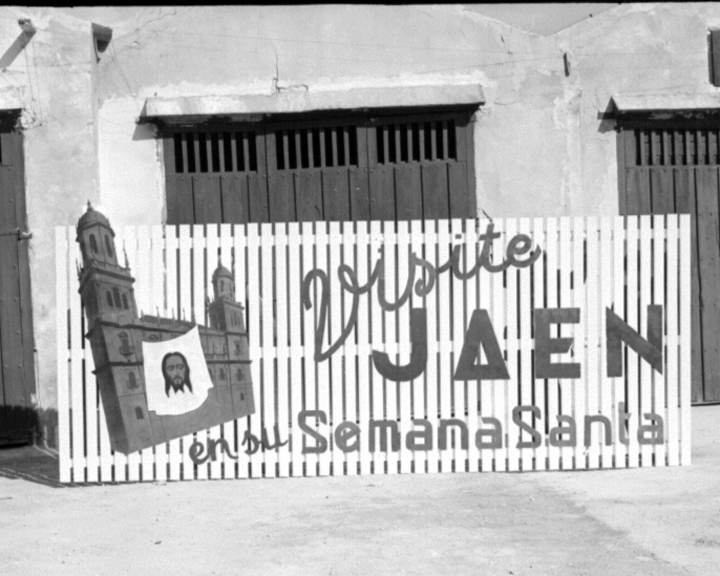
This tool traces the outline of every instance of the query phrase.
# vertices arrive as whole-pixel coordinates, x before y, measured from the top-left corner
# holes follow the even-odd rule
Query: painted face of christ
[[[176,393],[183,391],[183,393],[186,386],[188,390],[192,394],[192,387],[190,379],[190,370],[185,357],[181,352],[170,352],[164,356],[162,363],[163,374],[165,381],[165,390],[168,397],[171,389]]]

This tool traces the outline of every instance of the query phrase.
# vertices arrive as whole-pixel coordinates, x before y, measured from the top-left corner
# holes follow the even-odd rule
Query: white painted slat
[[[256,295],[250,302],[249,295],[249,279],[251,275],[248,264],[248,242],[249,234],[247,225],[234,225],[233,230],[233,242],[234,272],[236,295],[236,300],[245,306],[245,327],[248,332],[248,343],[253,391],[256,414],[259,410],[258,382],[256,378],[257,364],[259,360],[259,345],[257,331],[254,335],[250,330],[249,309],[258,304]],[[232,440],[231,447],[237,456],[236,473],[238,478],[247,478],[250,474],[250,458],[246,452],[247,446],[242,444],[249,429],[250,417],[242,417],[234,422],[232,428]]]
[[[691,362],[687,360],[691,358],[691,345],[692,341],[691,322],[691,242],[690,227],[692,223],[690,215],[680,215],[680,329],[681,343],[679,357],[687,361],[681,363],[680,381],[681,385],[680,403],[681,407],[680,424],[681,450],[681,465],[691,465],[691,426],[690,417],[691,395]]]
[[[206,287],[207,269],[212,276],[213,264],[207,262],[205,254],[206,242],[205,225],[193,225],[191,230],[192,236],[191,242],[192,260],[192,276],[187,279],[192,283],[192,291],[190,303],[190,316],[189,320],[196,324],[207,325],[206,318],[206,305],[207,299]],[[195,465],[196,478],[202,480],[207,479],[209,472],[209,462]],[[197,431],[194,435],[194,440],[203,446],[207,446],[208,433],[205,429]],[[185,447],[186,453],[189,448]]]
[[[317,382],[316,364],[314,360],[315,328],[318,324],[320,313],[320,294],[319,281],[315,280],[311,286],[310,294],[312,309],[304,311],[303,319],[304,337],[304,409],[312,411],[318,410],[316,391]],[[316,266],[316,256],[315,243],[308,240],[314,238],[313,223],[305,222],[301,224],[302,244],[302,278],[306,277]],[[305,458],[305,476],[318,476],[319,456],[315,453],[306,453]],[[302,434],[302,445],[310,449],[314,448],[316,442],[308,435]],[[306,423],[312,428],[316,428],[315,419],[311,419]]]
[[[573,301],[571,285],[571,275],[573,271],[572,244],[571,228],[572,222],[569,218],[561,218],[559,222],[559,244],[561,248],[558,253],[559,285],[558,290],[559,308],[571,308]],[[558,379],[559,397],[559,414],[567,415],[572,413],[573,399],[573,393],[580,379],[566,379]],[[573,337],[573,346],[571,351],[558,357],[558,361],[564,363],[577,363],[575,351],[580,344],[575,337],[577,325],[571,323],[558,325],[560,337]],[[574,465],[575,449],[569,446],[564,446],[559,449],[562,470],[572,469]],[[551,428],[561,424],[555,420],[550,423]]]
[[[518,332],[518,270],[511,266],[506,271],[506,316],[507,338],[506,342],[507,358],[507,366],[510,378],[506,383],[508,408],[510,415],[515,407],[519,406],[518,386],[520,378],[520,373],[518,363],[519,339]],[[520,471],[521,450],[518,446],[519,442],[532,440],[527,434],[521,433],[519,426],[509,423],[508,432],[508,471]],[[517,233],[517,220],[508,218],[505,222],[505,247]],[[532,426],[531,415],[523,411],[522,420]]]
[[[134,293],[139,316],[152,313],[153,308],[152,299],[153,291],[151,262],[152,258],[150,228],[146,226],[137,227],[137,250],[135,260],[135,265],[132,269],[135,278]],[[142,480],[147,481],[155,480],[154,467],[155,456],[154,449],[150,447],[142,450],[140,454],[141,461],[140,466],[140,473]]]
[[[439,407],[438,402],[439,381],[438,376],[440,343],[438,336],[438,319],[440,311],[437,282],[437,277],[435,287],[424,299],[424,304],[426,311],[428,342],[428,358],[423,385],[425,391],[426,413],[426,419],[435,427],[438,422]],[[432,264],[436,269],[440,266],[437,242],[437,221],[425,221],[425,241],[421,255],[424,259]],[[435,440],[431,451],[426,453],[428,473],[436,473],[440,471],[440,463],[439,454],[437,450],[437,441]]]
[[[73,482],[84,482],[86,461],[84,450],[84,441],[83,370],[82,362],[84,357],[82,338],[83,340],[81,299],[76,290],[71,290],[69,298],[70,372],[70,399],[72,438],[71,444],[73,468]],[[74,241],[70,246],[70,257],[67,262],[68,268],[68,275],[73,285],[77,283],[76,263],[81,261],[77,245]]]
[[[680,464],[680,433],[679,428],[680,384],[679,347],[680,343],[679,332],[679,314],[678,301],[681,279],[679,275],[680,269],[678,260],[679,256],[679,220],[677,214],[667,215],[667,238],[666,300],[667,338],[666,346],[667,356],[665,373],[667,413],[666,438],[668,465],[675,466]]]
[[[518,281],[519,345],[520,354],[519,385],[520,396],[518,401],[520,405],[533,405],[532,390],[533,385],[532,358],[533,340],[532,342],[533,302],[531,286],[531,270],[527,268],[520,268],[517,273]],[[521,449],[521,466],[523,471],[533,470],[533,464],[536,448]],[[532,239],[531,222],[526,217],[518,220],[518,232]],[[542,421],[536,425],[531,423],[537,430],[540,426]],[[521,260],[528,259],[527,254]]]
[[[330,360],[317,363],[317,395],[316,400],[317,408],[325,413],[329,422],[331,418],[330,389],[331,383]],[[329,271],[329,249],[328,222],[317,222],[315,235],[316,253],[316,267],[327,272]],[[318,475],[327,476],[331,474],[332,455],[330,451],[330,444],[328,449],[318,456]],[[331,344],[329,331],[326,323],[325,338],[322,349],[326,350]],[[329,428],[327,424],[318,423],[318,431],[327,438]],[[316,300],[318,307],[320,301]]]
[[[353,423],[358,423],[357,380],[357,351],[352,352],[346,351],[343,366],[343,390],[345,405],[345,421]],[[346,221],[342,226],[342,236],[341,240],[342,250],[342,262],[354,270],[358,270],[354,254],[356,243],[357,245],[352,223]],[[359,471],[359,451],[346,452],[346,475],[357,475]],[[352,308],[353,296],[343,291],[343,323],[349,320]],[[357,336],[358,326],[357,325],[346,341],[349,345],[355,345]],[[368,426],[366,422],[361,426]],[[361,437],[358,441],[362,441]]]
[[[542,254],[533,266],[533,300],[532,305],[534,310],[545,308],[545,299],[546,295],[545,284],[545,263],[548,244],[545,229],[545,219],[536,217],[533,221],[532,237],[534,244],[534,250],[543,250]],[[534,405],[538,407],[542,414],[542,419],[535,423],[535,427],[545,435],[547,412],[545,400],[547,381],[543,379],[536,379],[533,372],[532,383],[535,401]],[[548,445],[544,439],[540,446],[534,449],[535,470],[547,470]],[[531,321],[534,327],[534,315]],[[535,345],[533,341],[533,350]]]
[[[291,408],[288,413],[291,420],[289,429],[291,457],[291,472],[293,477],[303,477],[304,459],[302,452],[302,432],[298,429],[297,416],[302,409],[303,365],[301,342],[303,314],[300,292],[303,279],[300,268],[301,246],[300,227],[298,223],[288,223],[288,254],[287,261],[289,281],[287,288],[288,307],[289,311],[289,336],[291,344],[289,380]],[[305,332],[309,335],[310,331]]]
[[[640,290],[638,273],[639,253],[639,221],[637,217],[627,217],[627,244],[626,248],[627,260],[627,297],[625,315],[617,314],[632,327],[640,329],[638,307],[638,297]],[[627,411],[630,415],[630,430],[628,436],[628,467],[636,467],[640,466],[639,457],[639,446],[635,432],[640,423],[639,406],[639,362],[637,354],[630,351],[625,356],[627,360],[627,364],[624,368],[627,384]]]
[[[371,420],[383,420],[385,416],[385,403],[384,380],[374,367],[370,359],[370,381],[372,393],[371,406]],[[383,328],[385,314],[379,305],[373,304],[371,308],[370,326],[371,330],[371,341],[374,350],[384,351]],[[381,257],[383,248],[383,228],[381,222],[373,221],[370,225],[370,239],[371,243],[370,258],[370,265],[374,267],[376,260]],[[375,451],[371,452],[374,474],[386,474],[387,457],[385,452],[378,449],[380,444],[376,442]],[[377,282],[371,293],[376,303],[379,294],[380,288]]]
[[[205,293],[204,317],[202,319],[196,310],[197,321],[210,328],[210,322],[207,308],[207,304],[215,299],[215,294],[212,279],[214,272],[220,264],[225,264],[219,260],[219,244],[218,225],[209,224],[205,226],[205,271],[202,285]],[[223,449],[217,449],[215,459],[211,457],[206,466],[209,478],[221,478],[223,474],[223,467],[226,461],[230,460]],[[207,430],[207,440],[218,441],[222,438],[221,426],[217,425]],[[229,261],[225,266],[228,270],[232,269]]]
[[[572,249],[573,291],[572,305],[580,310],[580,322],[574,326],[573,334],[574,338],[574,361],[581,365],[581,378],[575,381],[573,387],[573,404],[571,413],[578,427],[576,441],[574,467],[578,469],[586,469],[588,465],[587,455],[585,451],[583,430],[584,426],[584,419],[587,412],[586,406],[587,398],[587,359],[588,351],[587,344],[588,332],[587,291],[594,288],[585,279],[585,253],[586,223],[584,218],[577,217],[572,220]]]
[[[453,335],[451,298],[447,296],[451,289],[451,269],[438,275],[436,287],[438,300],[439,352],[439,377],[436,385],[439,390],[439,411],[440,419],[450,419],[452,414],[451,391],[453,371],[452,356],[452,339]],[[450,246],[452,238],[448,221],[440,219],[437,223],[438,245],[438,264],[441,266],[447,262],[451,255]],[[440,451],[441,473],[452,472],[453,454],[450,449]],[[436,422],[435,430],[439,430],[440,422]],[[435,420],[438,416],[434,414],[430,419]]]
[[[493,390],[496,383],[486,380],[477,382],[479,401],[479,407],[476,430],[489,428],[482,418],[495,417],[493,410]],[[496,330],[497,326],[493,315],[491,286],[493,274],[483,268],[478,271],[478,295],[476,309],[487,310]],[[492,471],[494,451],[488,448],[483,448],[479,450],[480,464],[480,472]],[[480,220],[480,235],[484,235],[486,228],[486,221]],[[484,360],[484,353],[480,353],[480,360]],[[485,444],[486,437],[482,436],[483,443]]]
[[[274,240],[272,224],[264,223],[260,225],[261,267],[261,295],[262,309],[261,313],[262,339],[263,350],[275,348],[276,334],[277,314],[274,290],[273,252]],[[263,353],[262,364],[262,428],[271,439],[277,419],[275,408],[275,360],[272,356],[266,357]],[[267,450],[261,447],[264,463],[264,477],[277,477],[278,453],[273,449]]]
[[[70,276],[69,271],[70,254],[69,249],[71,240],[67,236],[73,232],[71,227],[55,227],[56,295],[56,342],[57,374],[58,442],[59,466],[59,482],[70,482],[72,464],[70,444],[70,369],[69,365],[70,359],[67,336],[69,328],[67,312],[69,308],[68,295],[73,291],[70,287],[76,285],[77,279]]]
[[[371,401],[371,374],[373,370],[372,363],[369,353],[372,318],[370,314],[370,302],[375,291],[370,291],[359,298],[357,333],[358,355],[357,365],[358,375],[358,418],[355,422],[362,430],[367,427],[370,419]],[[357,245],[356,249],[357,258],[355,268],[359,285],[366,285],[369,281],[376,254],[372,249],[370,241],[370,231],[368,222],[357,222]],[[371,474],[373,459],[370,453],[367,441],[361,436],[359,456],[361,474]]]
[[[602,217],[599,221],[600,278],[599,289],[600,296],[599,315],[599,323],[600,331],[598,335],[599,343],[599,365],[600,375],[599,379],[600,411],[611,421],[611,433],[612,443],[608,446],[603,441],[601,448],[602,468],[613,468],[614,452],[614,446],[617,442],[618,427],[617,416],[617,410],[613,410],[613,387],[607,380],[606,366],[604,362],[607,350],[607,340],[603,328],[605,324],[606,310],[612,306],[614,297],[613,282],[613,259],[612,217]]]
[[[647,329],[648,307],[652,302],[651,282],[652,278],[652,239],[651,216],[644,215],[640,217],[640,306],[639,315],[640,319],[637,329],[638,333],[647,338]],[[644,359],[639,359],[641,371],[640,376],[640,390],[638,416],[640,424],[646,424],[644,414],[652,411],[652,392],[654,378],[652,367]],[[653,466],[653,446],[648,444],[640,445],[641,465],[647,467]],[[636,355],[631,350],[630,354]]]
[[[150,261],[151,270],[149,288],[150,300],[147,314],[159,316],[164,307],[165,289],[164,281],[165,275],[165,267],[163,261],[164,245],[163,226],[150,226],[149,230],[150,238],[150,252],[147,256]],[[154,447],[154,479],[158,481],[167,481],[168,453],[169,447],[167,443],[163,443]]]
[[[179,266],[178,271],[179,283],[179,319],[192,322],[192,292],[193,278],[191,266],[192,258],[191,250],[192,246],[191,229],[190,225],[181,225],[179,229]],[[181,476],[183,480],[195,479],[195,467],[189,455],[189,450],[195,435],[187,435],[181,439],[181,450],[182,460]]]
[[[475,434],[478,428],[479,389],[483,382],[476,380],[472,380],[463,383],[467,399],[466,412],[466,419],[468,430],[468,472],[478,472],[480,468],[480,454],[475,441]],[[467,256],[462,271],[468,274],[477,261],[479,254],[478,237],[475,220],[468,219],[464,220],[465,231],[465,243],[467,250]],[[463,320],[463,330],[466,330],[474,310],[479,309],[479,275],[486,271],[478,271],[478,273],[464,282],[466,291],[464,304],[465,312]],[[464,342],[464,335],[461,335],[461,342]]]
[[[587,302],[588,329],[587,350],[587,415],[593,417],[601,414],[600,393],[600,360],[599,356],[600,334],[603,325],[600,307],[599,287],[603,280],[600,275],[600,263],[598,225],[598,219],[594,217],[589,217],[586,222],[587,262],[587,274],[586,287],[588,293]],[[591,424],[588,452],[588,468],[595,469],[601,467],[601,455],[604,438],[604,426],[600,423]],[[585,441],[585,432],[583,436]]]
[[[388,302],[395,303],[398,298],[397,236],[395,232],[395,222],[383,222],[385,270],[385,297]],[[398,353],[399,345],[398,331],[400,323],[398,311],[385,313],[385,336],[384,343],[391,362],[398,365],[399,361]],[[399,383],[385,378],[384,382],[385,398],[385,416],[388,421],[397,422],[399,417],[398,410],[398,393]],[[397,474],[399,470],[400,453],[393,450],[389,441],[386,452],[387,464],[387,474]]]
[[[662,306],[663,367],[663,375],[653,369],[652,380],[651,401],[652,411],[662,416],[665,435],[661,444],[653,445],[655,467],[663,467],[667,465],[666,438],[668,417],[666,397],[667,359],[667,334],[666,330],[667,322],[667,304],[665,299],[666,279],[665,270],[666,236],[665,217],[661,215],[652,216],[653,242],[652,262],[653,270],[653,286],[652,303]]]
[[[555,218],[548,218],[546,225],[547,258],[546,263],[546,302],[547,308],[559,308],[559,289],[557,280],[560,254],[558,239],[559,235],[558,225],[559,221]],[[557,424],[557,417],[559,413],[560,394],[558,379],[548,379],[546,389],[547,413],[543,415],[545,425],[548,430]],[[548,449],[548,467],[551,471],[560,469],[560,451],[556,449]],[[550,330],[551,337],[557,337],[557,325],[551,325]]]
[[[510,456],[509,441],[509,426],[515,426],[512,422],[511,412],[513,407],[508,405],[507,396],[508,381],[503,380],[483,381],[483,385],[492,388],[492,411],[490,415],[498,420],[502,427],[502,447],[493,450],[493,463],[495,471],[508,471],[508,460]],[[507,350],[506,331],[506,292],[502,272],[491,273],[492,304],[490,316],[501,351]],[[495,232],[500,232],[502,236],[492,241],[492,263],[496,266],[501,263],[505,252],[505,236],[502,223],[498,223]],[[483,358],[484,363],[488,360]]]
[[[223,266],[232,271],[235,284],[235,300],[244,306],[245,302],[241,295],[245,291],[239,287],[245,279],[244,271],[239,271],[235,265],[235,261],[233,255],[233,227],[229,224],[220,224],[220,261]],[[221,437],[228,443],[232,455],[237,457],[239,452],[237,438],[235,434],[235,421],[222,423],[221,429]],[[230,478],[235,478],[237,474],[236,470],[238,461],[223,452],[222,457],[222,472],[221,477],[225,479]]]
[[[178,283],[179,229],[174,226],[165,226],[165,251],[166,281],[165,285],[166,295],[166,306],[163,317],[175,319],[180,317]],[[168,480],[181,480],[182,455],[181,446],[182,441],[179,437],[168,442],[169,455]]]
[[[616,217],[613,221],[613,285],[614,289],[613,304],[613,312],[623,318],[626,304],[625,289],[625,220],[621,217]],[[613,400],[613,407],[615,443],[615,468],[626,468],[628,464],[627,459],[627,445],[620,440],[620,429],[626,425],[619,418],[621,404],[627,407],[624,377],[609,378],[614,395]],[[602,360],[602,369],[606,375],[606,356]],[[606,311],[602,313],[604,319]],[[607,354],[607,345],[604,352]]]
[[[397,385],[398,393],[397,399],[399,407],[398,419],[401,440],[400,445],[400,465],[399,472],[404,473],[411,473],[413,466],[413,454],[406,446],[404,440],[408,432],[413,429],[411,421],[412,401],[411,391],[414,381],[412,382],[402,382]],[[398,237],[397,260],[398,271],[396,279],[398,287],[395,298],[399,298],[405,289],[409,273],[409,263],[410,235],[409,222],[400,220],[397,224]],[[399,356],[399,364],[404,365],[410,362],[411,352],[410,319],[411,302],[409,301],[400,308],[398,315],[398,322],[399,338],[398,342]]]
[[[456,278],[453,271],[448,271],[452,290],[452,352],[450,369],[448,375],[451,394],[452,418],[467,424],[465,394],[466,382],[454,380],[454,371],[462,350],[466,326],[465,309],[465,281]],[[448,437],[448,448],[453,456],[453,464],[452,471],[461,472],[467,471],[468,449],[463,449],[461,433],[456,426],[450,426]],[[452,219],[451,223],[452,245],[461,247],[459,262],[460,270],[464,272],[467,268],[466,240],[463,228],[463,221],[459,219]]]
[[[328,341],[331,345],[338,339],[342,331],[344,315],[342,290],[337,275],[338,268],[342,263],[340,258],[342,237],[339,222],[330,222],[328,226],[328,264],[324,268],[327,273],[330,284],[330,300]],[[327,431],[334,431],[343,420],[343,380],[344,376],[343,361],[346,351],[346,346],[342,346],[328,361],[330,374],[327,388],[330,394]],[[330,448],[328,455],[331,461],[331,474],[337,476],[344,474],[346,460],[344,452],[340,449],[333,434],[328,433]]]
[[[286,224],[275,224],[275,262],[274,279],[277,314],[275,325],[277,332],[277,338],[276,345],[278,353],[275,383],[277,399],[277,421],[279,442],[285,442],[289,436],[290,418],[289,406],[290,402],[289,377],[289,360],[291,355],[288,343],[288,306],[295,304],[294,300],[300,298],[298,289],[288,292],[287,274],[288,270],[288,240]],[[283,477],[290,476],[290,453],[288,445],[276,448],[278,461],[278,476]],[[268,434],[275,440],[273,431],[268,430]],[[299,282],[294,286],[300,286]]]

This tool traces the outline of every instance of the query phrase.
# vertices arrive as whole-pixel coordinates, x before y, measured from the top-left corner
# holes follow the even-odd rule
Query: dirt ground
[[[0,572],[1,576],[150,574],[157,575],[341,575],[452,574],[536,576],[629,575],[720,575],[720,406],[693,408],[693,465],[686,467],[606,471],[380,476],[266,480],[242,480],[79,486],[64,487],[57,483],[57,462],[51,453],[37,448],[0,450]]]

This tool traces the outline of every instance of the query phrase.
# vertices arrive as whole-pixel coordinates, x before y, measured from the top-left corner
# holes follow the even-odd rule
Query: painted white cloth
[[[213,385],[208,370],[201,344],[197,325],[187,333],[172,340],[157,342],[143,342],[144,370],[148,405],[148,410],[154,411],[159,415],[178,415],[190,412],[201,406],[207,397],[208,391]]]

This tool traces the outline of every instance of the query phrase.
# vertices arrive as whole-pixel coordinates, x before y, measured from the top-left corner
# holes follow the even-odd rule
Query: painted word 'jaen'
[[[401,446],[401,435],[398,423],[392,420],[376,420],[370,419],[368,423],[367,439],[369,452],[399,451]],[[319,454],[328,451],[328,439],[308,422],[327,424],[327,414],[321,410],[303,410],[298,415],[298,424],[301,431],[313,441],[302,447],[302,454]],[[478,419],[482,427],[475,430],[474,439],[476,448],[481,450],[503,448],[504,433],[501,421],[497,418],[483,416]],[[516,448],[536,448],[542,445],[543,433],[521,419],[524,414],[532,415],[539,421],[543,417],[540,408],[533,406],[515,406],[512,411],[512,423],[522,431],[530,434],[530,440],[517,440]],[[433,424],[425,419],[413,419],[412,424],[416,428],[405,433],[405,447],[411,451],[429,451],[435,449]],[[574,416],[557,415],[558,426],[551,428],[545,442],[552,447],[577,447],[577,425]],[[361,448],[362,429],[355,422],[343,421],[335,429],[333,433],[335,444],[343,453],[358,452]],[[636,433],[637,442],[642,445],[664,444],[664,420],[659,414],[648,412],[642,415],[650,423],[638,425]],[[584,415],[583,446],[591,447],[593,424],[599,425],[600,436],[607,447],[613,444],[613,426],[610,418],[604,415]],[[439,420],[437,440],[437,449],[448,450],[448,433],[453,428],[460,434],[460,449],[468,449],[469,433],[467,424],[461,420],[453,418]],[[632,415],[627,412],[624,403],[620,402],[618,408],[618,441],[626,446],[630,444],[629,431]]]
[[[649,305],[647,311],[647,340],[614,313],[610,308],[606,308],[606,377],[623,377],[622,342],[626,344],[662,375],[663,368],[662,305]],[[477,380],[508,380],[510,376],[487,310],[479,309],[473,311],[453,379],[462,381]],[[580,309],[576,308],[534,309],[535,359],[535,379],[576,379],[581,377],[581,365],[575,362],[564,363],[551,361],[551,355],[568,353],[573,345],[573,339],[568,337],[554,338],[550,336],[550,327],[554,324],[577,324],[580,320]],[[424,373],[427,361],[427,342],[426,309],[415,308],[410,313],[411,353],[409,363],[402,365],[393,364],[386,353],[373,350],[372,357],[375,368],[385,379],[398,382],[411,381]],[[487,363],[480,363],[480,348],[485,352]]]

